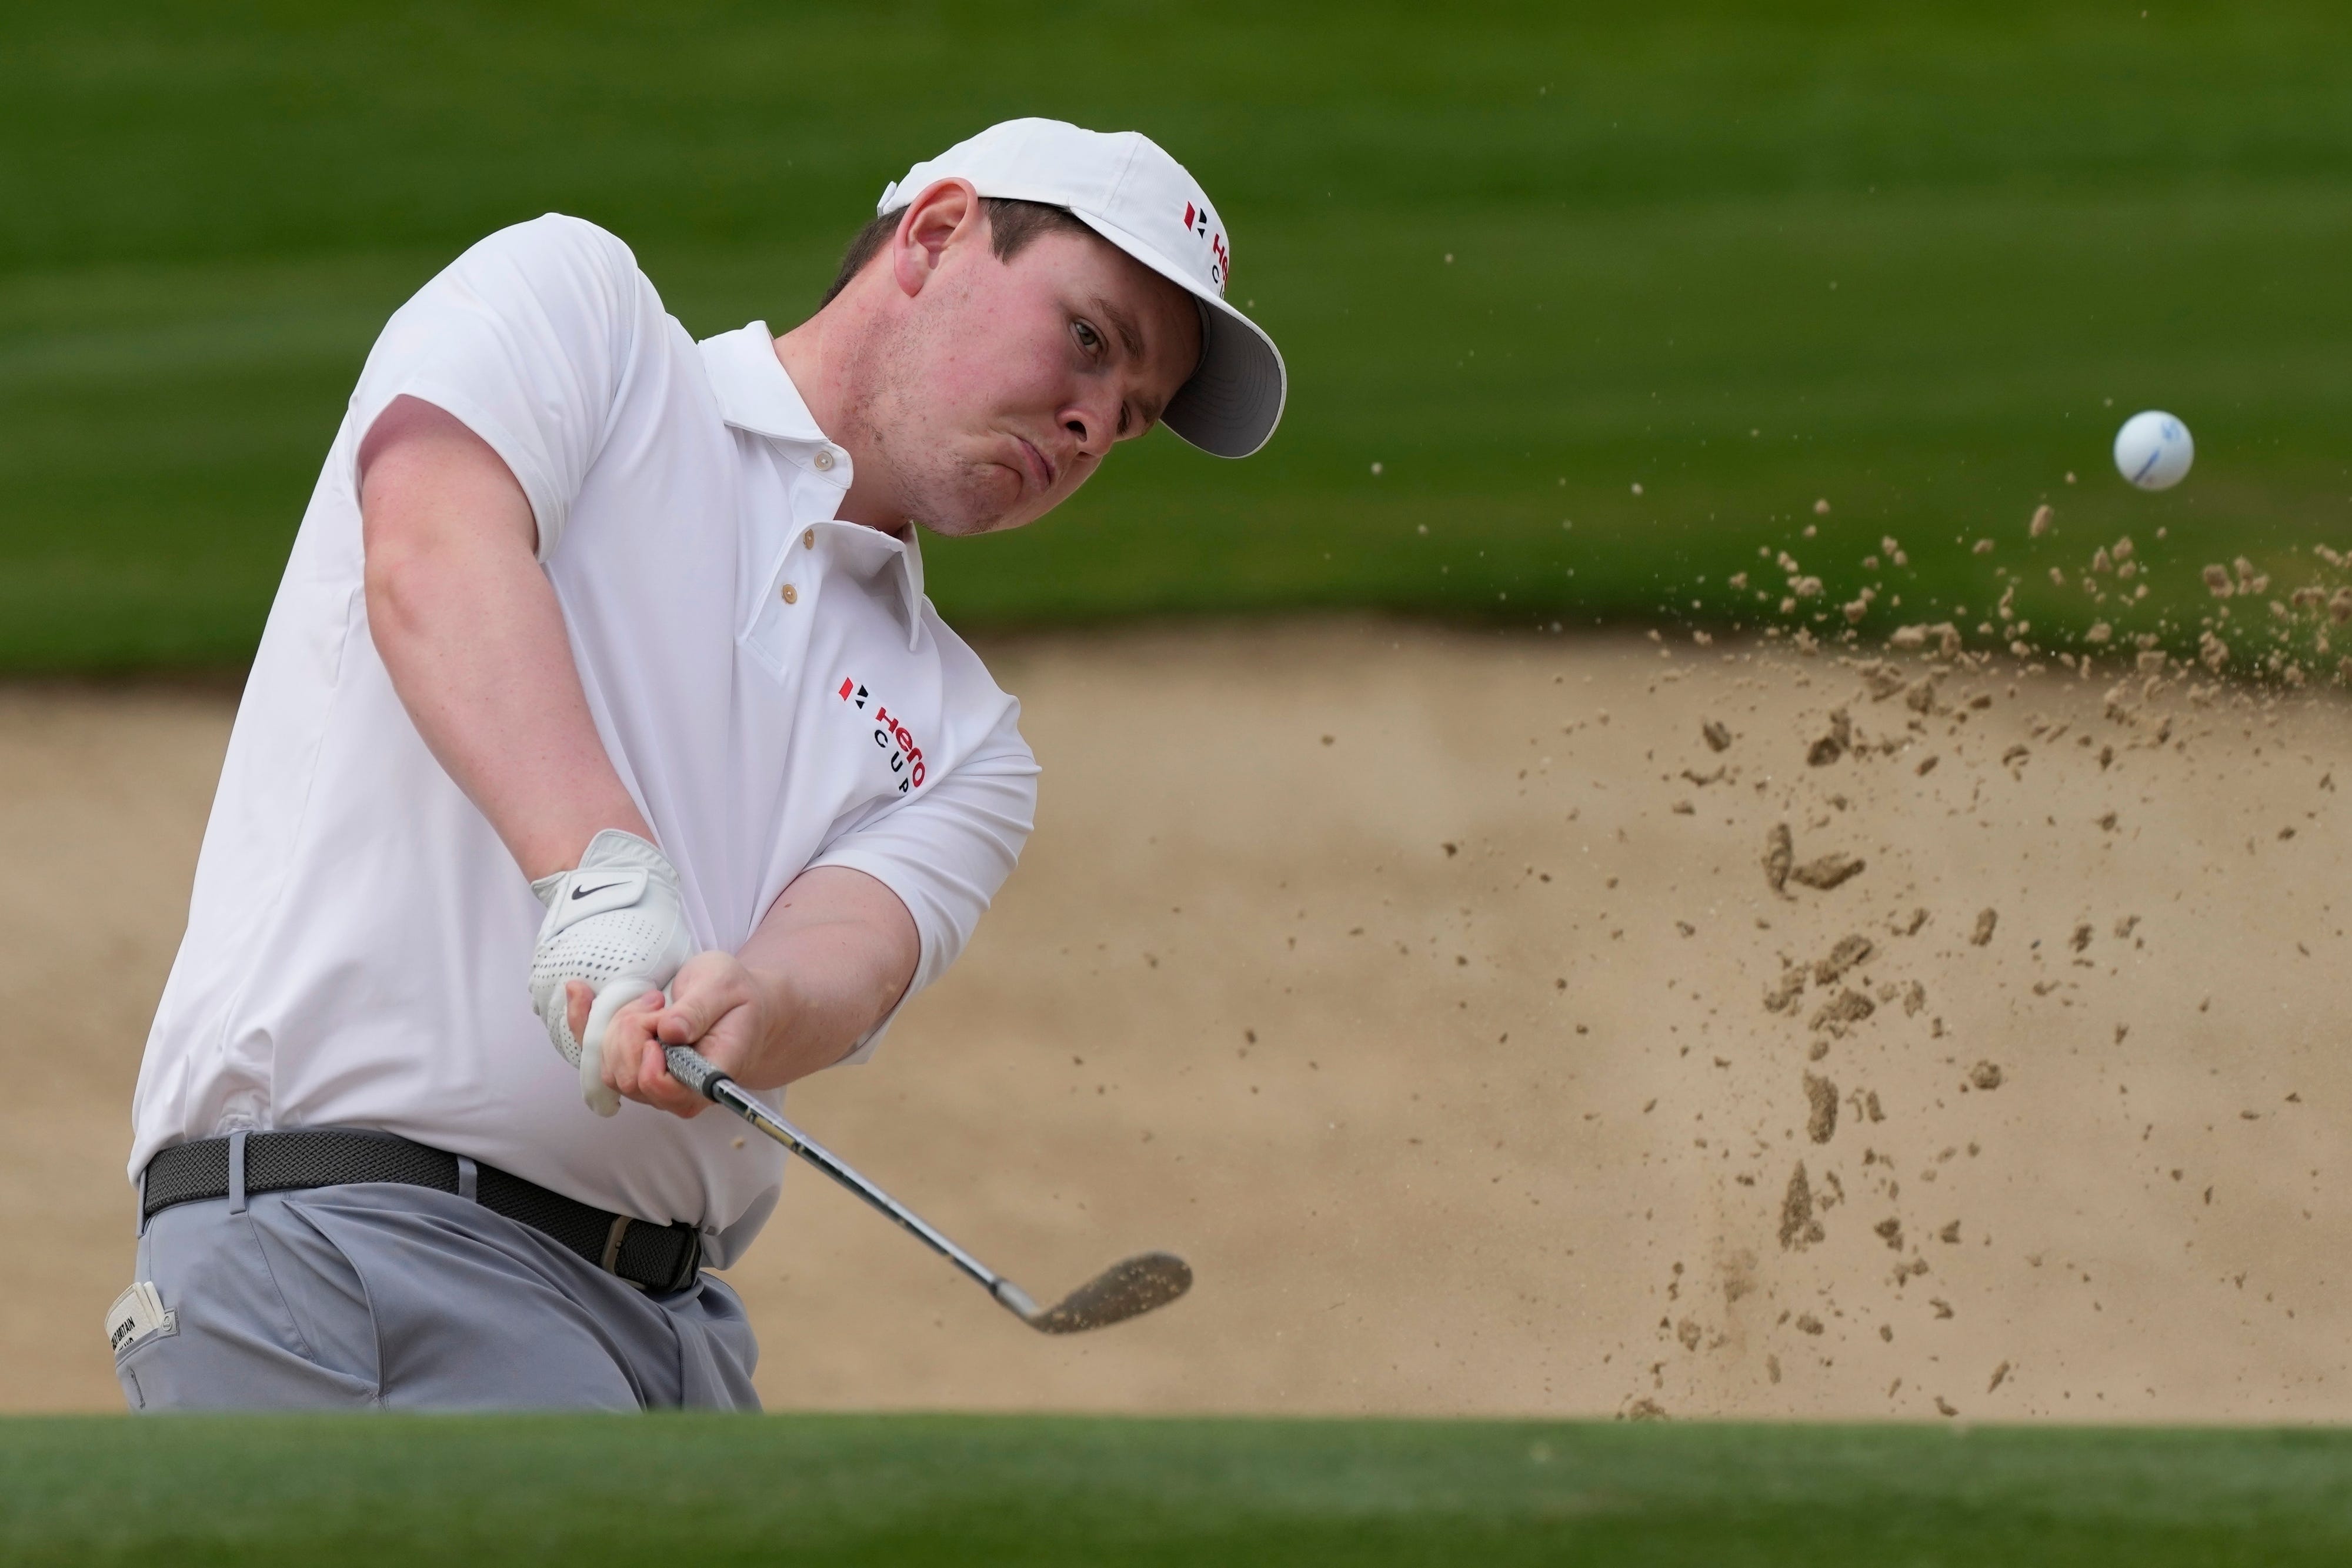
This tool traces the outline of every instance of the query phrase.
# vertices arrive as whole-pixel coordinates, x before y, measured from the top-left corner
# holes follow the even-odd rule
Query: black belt
[[[489,1166],[476,1165],[475,1200],[487,1209],[530,1226],[590,1262],[640,1288],[657,1292],[677,1291],[694,1281],[700,1265],[700,1238],[696,1226],[682,1223],[661,1226],[596,1209]],[[250,1194],[365,1183],[394,1183],[455,1194],[460,1191],[459,1157],[389,1134],[358,1130],[323,1129],[247,1133],[245,1142],[244,1188]],[[170,1147],[154,1156],[142,1175],[142,1205],[145,1217],[178,1204],[226,1197],[230,1191],[231,1139],[216,1138]]]

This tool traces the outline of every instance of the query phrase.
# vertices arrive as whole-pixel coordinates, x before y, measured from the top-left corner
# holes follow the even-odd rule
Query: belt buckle
[[[610,1226],[599,1267],[641,1289],[671,1293],[685,1289],[696,1279],[700,1267],[701,1247],[699,1232],[682,1226],[661,1227],[673,1234],[683,1231],[686,1237],[676,1270],[667,1281],[641,1283],[618,1275],[617,1266],[624,1239],[635,1221],[628,1215],[615,1215]]]
[[[614,1215],[610,1226],[600,1262],[600,1268],[609,1273],[617,1273],[617,1263],[624,1238],[633,1221],[628,1215]]]

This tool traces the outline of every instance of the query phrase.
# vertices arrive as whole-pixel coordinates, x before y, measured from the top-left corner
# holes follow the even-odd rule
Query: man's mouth
[[[1026,440],[1016,437],[1015,440],[1022,453],[1029,476],[1038,491],[1050,491],[1055,479],[1055,468],[1041,450]]]

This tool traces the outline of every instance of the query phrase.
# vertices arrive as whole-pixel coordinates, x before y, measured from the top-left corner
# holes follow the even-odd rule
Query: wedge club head
[[[1182,1258],[1165,1252],[1150,1252],[1125,1259],[1077,1288],[1053,1307],[1041,1309],[1009,1280],[1001,1280],[993,1293],[1031,1327],[1042,1332],[1057,1335],[1082,1332],[1119,1323],[1174,1301],[1189,1289],[1194,1277]]]

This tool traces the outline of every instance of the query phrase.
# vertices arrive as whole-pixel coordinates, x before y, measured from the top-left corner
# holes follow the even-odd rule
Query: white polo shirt
[[[429,753],[392,687],[368,629],[356,465],[361,440],[393,398],[408,394],[446,409],[495,447],[527,491],[593,716],[619,774],[681,874],[686,912],[700,947],[739,948],[793,878],[815,864],[854,867],[890,886],[914,916],[922,952],[910,994],[948,967],[1013,865],[1033,823],[1035,764],[1017,729],[1017,707],[926,600],[916,542],[836,520],[851,462],[814,425],[761,321],[697,344],[671,317],[622,242],[583,220],[551,216],[492,235],[460,258],[393,316],[371,354],[302,523],[249,677],[198,864],[188,926],[147,1046],[134,1104],[133,1177],[162,1147],[237,1130],[331,1125],[381,1129],[485,1162],[584,1202],[647,1220],[698,1223],[719,1267],[738,1257],[776,1202],[784,1152],[719,1115],[687,1121],[631,1103],[610,1121],[594,1117],[529,1005],[528,968],[543,911],[494,831]]]

